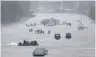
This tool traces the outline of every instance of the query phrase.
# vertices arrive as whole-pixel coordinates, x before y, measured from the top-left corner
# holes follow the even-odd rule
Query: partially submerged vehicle
[[[48,50],[44,48],[36,48],[33,53],[33,56],[44,56],[48,54]]]
[[[83,30],[85,28],[83,26],[79,26],[78,29],[79,30]]]
[[[78,30],[82,30],[87,29],[89,28],[83,25],[85,24],[79,24],[78,26]]]
[[[55,26],[60,24],[60,21],[59,20],[52,17],[48,19],[43,19],[41,22],[42,25],[47,26]]]
[[[66,33],[66,34],[65,38],[69,39],[72,38],[71,33]]]
[[[60,34],[55,34],[54,37],[56,40],[62,39],[61,38]]]
[[[38,45],[37,41],[29,41],[31,42],[24,40],[22,44],[22,42],[19,42],[18,46],[38,46]]]

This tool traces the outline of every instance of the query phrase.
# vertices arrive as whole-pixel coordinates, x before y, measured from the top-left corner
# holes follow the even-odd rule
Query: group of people
[[[66,22],[66,21],[61,24],[65,25],[70,26],[72,25],[71,22]]]
[[[40,29],[42,30],[36,30],[35,33],[38,34],[44,34],[44,30]]]
[[[40,29],[39,29],[35,31],[35,34],[45,34],[44,30]],[[33,29],[29,29],[29,32],[33,32]],[[52,31],[48,30],[48,34],[52,33],[50,32]]]
[[[35,33],[38,34],[44,34],[45,33],[44,30],[36,30]],[[48,30],[48,34],[50,34],[50,30]]]
[[[36,40],[32,41],[28,41],[24,40],[22,44],[22,42],[19,42],[18,46],[28,46],[33,45],[37,46],[38,44]]]

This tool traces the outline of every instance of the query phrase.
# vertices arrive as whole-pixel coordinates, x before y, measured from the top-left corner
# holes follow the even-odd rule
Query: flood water
[[[47,49],[48,51],[48,55],[44,56],[45,57],[95,57],[95,27],[94,25],[96,24],[92,24],[92,20],[89,18],[85,16],[77,14],[64,14],[59,13],[55,14],[54,13],[50,14],[36,14],[38,15],[34,18],[31,18],[28,20],[22,23],[18,23],[14,25],[0,28],[2,29],[2,33],[1,37],[2,35],[1,43],[2,41],[1,52],[2,57],[33,57],[33,54],[32,56],[34,49],[36,49],[38,47],[43,47]],[[51,33],[49,34],[45,33],[44,35],[40,35],[33,33],[35,32],[30,32],[27,30],[31,27],[26,27],[26,24],[29,24],[31,22],[35,22],[39,24],[40,21],[45,18],[51,18],[49,17],[53,17],[60,20],[60,22],[65,21],[71,22],[72,24],[73,25],[69,27],[65,25],[62,25],[50,27],[45,27],[41,25],[39,26],[37,25],[36,27],[32,27],[32,29],[36,30],[37,29],[43,29],[44,31],[51,30]],[[27,40],[31,41],[33,40],[37,40],[39,44],[39,46],[24,46],[10,45],[11,42],[12,43],[18,43],[20,41],[24,41],[22,40]],[[78,30],[77,28],[78,24],[77,20],[81,20],[81,18],[83,18],[82,21],[85,26],[89,28],[82,30]],[[60,40],[56,40],[54,39],[54,35],[55,33],[59,33],[61,34],[61,38]],[[65,38],[65,34],[68,33],[69,31],[72,35],[72,38],[71,39],[67,39]],[[8,43],[9,45],[7,45]]]

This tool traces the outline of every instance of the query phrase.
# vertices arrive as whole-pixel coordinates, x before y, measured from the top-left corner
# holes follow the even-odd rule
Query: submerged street
[[[0,28],[2,29],[1,33],[2,31],[1,37],[2,35],[2,43],[1,41],[2,46],[1,47],[2,57],[33,57],[33,55],[32,55],[34,50],[38,47],[43,47],[47,49],[48,51],[48,55],[44,56],[45,57],[60,57],[58,56],[63,57],[95,57],[95,34],[94,36],[95,32],[95,26],[94,22],[92,25],[92,20],[86,16],[84,15],[77,14],[61,13],[37,13],[36,16],[37,17],[31,18],[21,23],[17,23],[11,26],[7,26]],[[73,24],[70,26],[64,25],[48,26],[39,25],[27,27],[26,28],[26,24],[35,23],[40,24],[40,22],[41,20],[51,18],[51,17],[55,18],[61,21],[60,22],[60,23],[65,22],[63,21],[70,22]],[[17,46],[16,44],[21,41],[22,42],[24,40],[32,41],[35,40],[39,43],[39,46]],[[78,23],[77,20],[82,20],[82,24],[83,23],[85,27],[87,27],[86,29],[82,30],[78,30],[79,21]],[[33,33],[38,29],[41,29],[45,31],[45,34],[37,34]],[[61,39],[59,40],[54,39],[54,34],[55,34],[57,33],[61,34]],[[70,39],[66,39],[65,37],[66,33],[70,33],[72,34],[72,38]],[[33,29],[33,32],[29,32],[30,27],[31,28]],[[49,35],[47,32],[49,30],[51,31]],[[10,43],[16,43],[12,45]]]

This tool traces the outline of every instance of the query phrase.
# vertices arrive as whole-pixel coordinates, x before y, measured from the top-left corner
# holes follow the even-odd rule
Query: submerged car
[[[59,25],[60,21],[59,20],[52,17],[48,19],[43,19],[41,22],[42,25],[47,26],[54,26]]]
[[[33,56],[44,56],[48,54],[48,50],[44,48],[36,48],[33,53]]]
[[[72,38],[71,33],[66,33],[66,34],[65,38],[69,39]]]
[[[61,38],[60,34],[55,34],[54,37],[57,41],[58,40]]]

